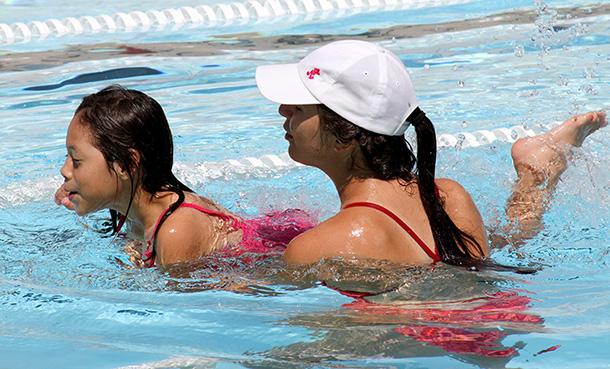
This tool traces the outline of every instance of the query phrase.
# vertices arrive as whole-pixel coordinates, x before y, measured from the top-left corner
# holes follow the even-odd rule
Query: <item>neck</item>
[[[320,165],[315,165],[321,170],[331,179],[334,184],[340,199],[342,206],[353,199],[360,191],[356,190],[364,183],[374,179],[375,173],[368,167],[359,153],[349,152],[338,152],[336,156],[331,160]]]
[[[340,199],[342,206],[357,199],[362,200],[363,194],[370,192],[365,189],[379,181],[373,177],[373,173],[367,168],[365,169],[360,169],[325,171],[326,174],[330,177],[334,184]]]
[[[145,233],[152,229],[157,221],[159,216],[175,199],[174,193],[160,192],[154,195],[139,188],[134,196],[127,215],[128,220],[135,226],[131,228],[141,229]],[[128,200],[119,211],[124,215],[127,210]],[[145,234],[140,235],[136,235],[144,238]]]

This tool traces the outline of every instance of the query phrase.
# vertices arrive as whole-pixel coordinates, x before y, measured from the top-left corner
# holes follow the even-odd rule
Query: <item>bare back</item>
[[[176,209],[172,215],[168,217],[156,236],[156,257],[158,264],[169,264],[197,259],[229,244],[237,244],[241,239],[241,230],[233,229],[224,217],[213,214],[224,215],[230,219],[237,218],[221,206],[199,195],[191,193],[185,193],[185,202],[210,210],[204,212],[185,207]],[[177,200],[177,195],[168,193],[167,199],[160,208],[167,209],[168,205]],[[147,236],[151,241],[155,229],[149,229]]]
[[[419,192],[416,182],[405,186],[395,181],[385,181],[369,179],[350,184],[350,195],[343,199],[342,209],[335,215],[291,242],[284,256],[287,262],[297,264],[313,263],[320,259],[337,257],[348,258],[387,260],[403,264],[427,264],[434,261],[418,242],[417,237],[434,252],[438,254],[428,219],[419,196]],[[446,179],[440,179],[435,182],[445,209],[450,217],[461,230],[473,236],[482,248],[486,257],[488,253],[486,233],[481,217],[469,194],[457,182]],[[354,202],[366,202],[379,205],[392,213],[409,227],[418,236],[413,237],[395,220],[383,212],[371,207],[345,207]]]

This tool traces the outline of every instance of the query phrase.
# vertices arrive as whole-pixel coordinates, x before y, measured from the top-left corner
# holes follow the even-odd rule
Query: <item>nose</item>
[[[67,156],[62,167],[61,166],[60,173],[63,178],[64,178],[64,182],[65,182],[69,181],[72,176],[72,169],[71,160],[69,156]]]
[[[290,105],[281,104],[278,109],[279,114],[284,117],[289,118],[291,114],[292,116],[293,107],[294,106]]]
[[[283,127],[286,132],[288,132],[290,128],[290,119],[292,115],[293,110],[294,106],[288,105],[283,104],[279,106],[278,111],[280,115],[286,118],[284,122]]]

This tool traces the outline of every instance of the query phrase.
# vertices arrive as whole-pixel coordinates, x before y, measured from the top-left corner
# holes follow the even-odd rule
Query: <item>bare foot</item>
[[[589,112],[569,119],[557,127],[544,134],[533,137],[519,139],[512,145],[512,157],[515,168],[520,178],[525,174],[532,175],[534,182],[540,183],[544,181],[556,179],[566,168],[568,155],[573,147],[580,147],[585,139],[596,130],[607,125],[607,121],[605,112]]]
[[[587,137],[596,130],[605,126],[608,124],[605,112],[591,112],[584,114],[575,116],[551,130],[548,134],[551,141],[555,144],[559,144],[570,145],[576,147],[580,147],[585,139]]]

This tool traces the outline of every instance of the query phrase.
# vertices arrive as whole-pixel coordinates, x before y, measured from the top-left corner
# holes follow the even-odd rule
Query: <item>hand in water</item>
[[[146,267],[142,259],[142,250],[144,246],[140,241],[131,240],[125,245],[124,249],[125,253],[129,256],[130,261],[135,268],[144,268]]]
[[[63,183],[56,191],[54,199],[56,204],[65,206],[66,208],[70,210],[74,210],[74,204],[70,201],[69,196],[69,192],[65,190]]]

